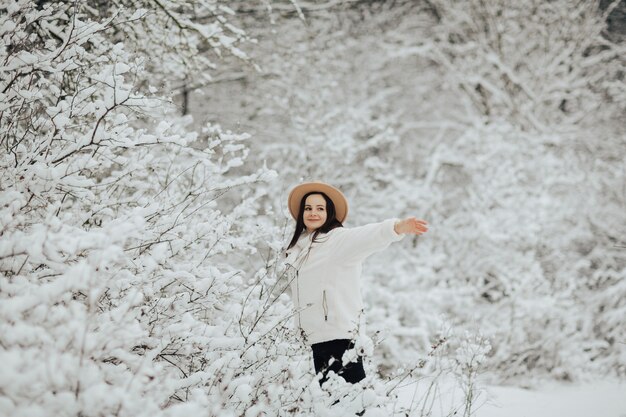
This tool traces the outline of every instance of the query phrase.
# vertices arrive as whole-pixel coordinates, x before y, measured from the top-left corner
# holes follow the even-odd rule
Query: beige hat
[[[327,195],[332,200],[335,207],[336,215],[337,220],[343,223],[347,217],[348,211],[348,203],[343,193],[336,188],[328,184],[321,182],[307,182],[295,186],[291,191],[288,198],[288,204],[290,212],[293,218],[297,220],[298,213],[302,198],[307,194],[314,191],[321,192]]]

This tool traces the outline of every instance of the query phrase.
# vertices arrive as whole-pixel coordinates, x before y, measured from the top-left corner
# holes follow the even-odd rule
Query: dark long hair
[[[327,217],[325,223],[313,232],[312,240],[315,240],[320,233],[327,233],[331,230],[337,227],[343,227],[342,223],[336,218],[336,210],[333,202],[325,193],[317,191],[312,191],[303,196],[301,200],[298,215],[297,217],[295,231],[291,241],[287,249],[291,249],[297,242],[305,228],[304,221],[303,219],[305,203],[308,196],[317,194],[322,196],[325,200],[326,204],[326,211]]]

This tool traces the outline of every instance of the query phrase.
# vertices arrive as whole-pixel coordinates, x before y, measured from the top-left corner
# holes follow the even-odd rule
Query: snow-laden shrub
[[[6,151],[2,159],[0,199],[1,203],[0,354],[5,365],[0,382],[3,397],[0,405],[3,415],[178,415],[195,408],[217,414],[254,400],[247,387],[258,388],[253,381],[244,381],[255,358],[244,337],[257,334],[237,327],[246,284],[243,271],[225,262],[230,253],[249,254],[256,251],[252,244],[261,232],[254,228],[255,194],[248,191],[249,185],[272,178],[265,168],[244,177],[233,172],[244,162],[246,135],[233,135],[213,125],[198,134],[186,130],[187,120],[177,120],[162,109],[168,107],[167,100],[138,93],[134,81],[146,78],[141,57],[130,53],[120,44],[112,44],[106,36],[110,21],[83,20],[77,10],[49,5],[39,10],[26,1],[9,3],[2,18],[2,104],[0,140]],[[219,209],[222,194],[240,192]]]

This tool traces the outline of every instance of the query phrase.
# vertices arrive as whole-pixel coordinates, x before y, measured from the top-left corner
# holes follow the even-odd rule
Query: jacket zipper
[[[326,295],[326,290],[323,290],[323,296],[322,305],[324,312],[325,321],[328,321],[328,307]]]
[[[299,279],[299,270],[296,269],[296,283],[297,301],[298,305],[297,309],[298,317],[298,325],[302,330],[301,325],[301,317],[300,312],[301,308],[300,301]]]

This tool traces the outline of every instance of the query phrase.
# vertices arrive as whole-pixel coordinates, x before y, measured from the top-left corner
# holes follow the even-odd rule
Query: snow
[[[626,417],[626,381],[613,379],[584,381],[574,383],[546,382],[529,389],[513,386],[486,385],[477,389],[476,401],[470,414],[475,417],[595,417]],[[433,417],[443,417],[457,409],[457,415],[463,415],[462,401],[463,393],[452,379],[435,383],[436,398],[431,409]],[[413,401],[413,408],[427,399],[428,389],[432,381],[422,380],[407,384],[399,390],[398,407],[410,408]]]
[[[626,417],[626,381],[596,381],[571,384],[557,383],[550,383],[534,389],[525,389],[516,387],[494,386],[486,388],[487,402],[477,410],[476,417],[552,417],[556,416],[573,417]]]
[[[359,4],[363,13],[324,6],[315,15],[291,2],[296,13],[276,21],[268,4],[271,23],[229,17],[241,7],[217,6],[214,0],[146,3],[146,10],[108,6],[105,20],[97,9],[48,2],[41,11],[28,0],[13,0],[0,17],[0,37],[8,47],[0,49],[0,139],[8,148],[0,162],[0,347],[0,416],[70,415],[167,416],[347,416],[366,408],[365,416],[563,416],[626,417],[624,381],[589,381],[590,375],[626,375],[626,328],[625,187],[623,124],[615,115],[624,113],[623,45],[610,45],[594,7],[570,6],[568,0],[556,0],[530,18],[528,8],[504,5],[485,22],[505,31],[499,51],[468,22],[473,2],[437,1],[447,12],[439,25],[414,1],[381,7]],[[400,216],[423,216],[433,227],[425,238],[408,238],[370,259],[363,269],[364,320],[373,331],[356,337],[356,349],[343,359],[365,353],[368,378],[357,387],[340,383],[320,389],[309,351],[289,322],[295,312],[288,296],[272,297],[293,225],[285,206],[288,190],[299,180],[329,181],[344,191],[351,202],[347,228]],[[488,385],[488,381],[536,381],[538,375],[577,383],[547,383],[528,389]],[[178,92],[184,83],[190,89],[188,116],[180,116]],[[560,21],[581,24],[560,26],[562,41],[542,28]],[[490,370],[498,379],[478,378]]]

